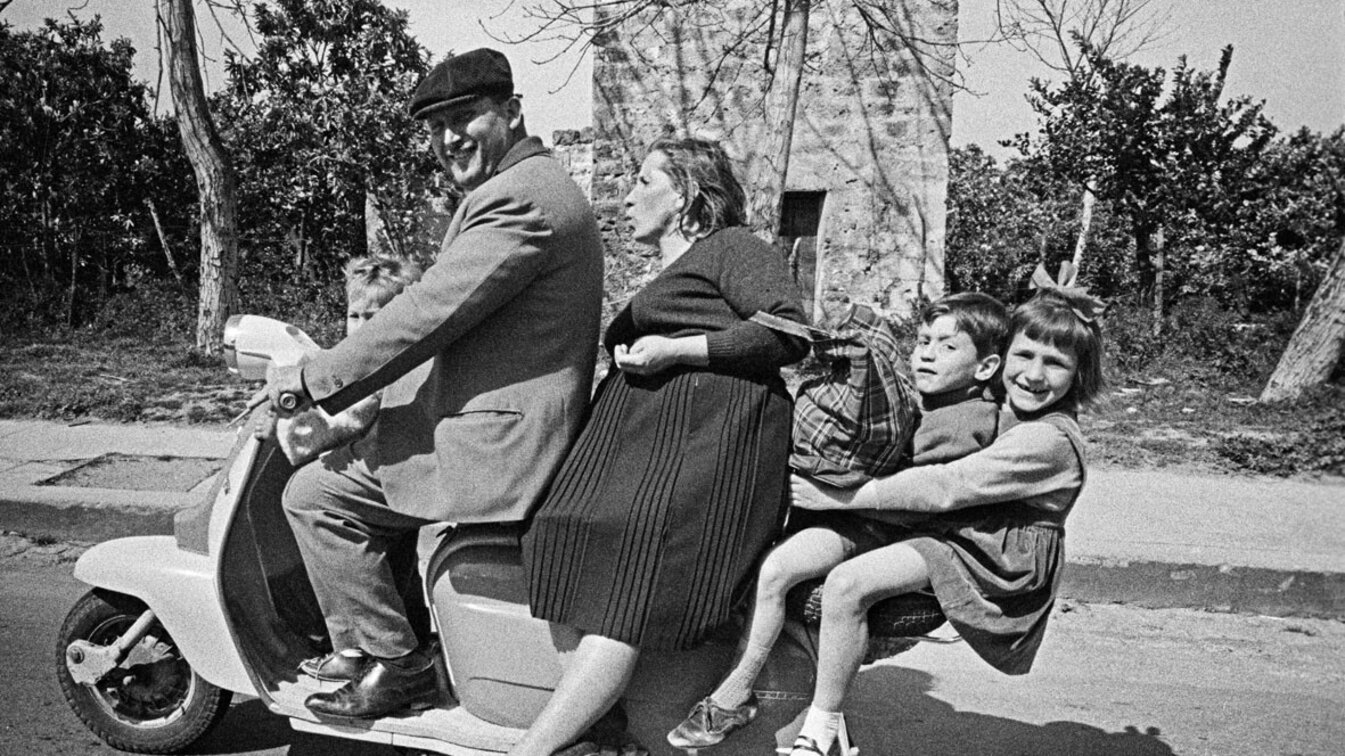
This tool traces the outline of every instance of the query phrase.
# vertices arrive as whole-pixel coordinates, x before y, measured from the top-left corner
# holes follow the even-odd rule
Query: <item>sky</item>
[[[1184,53],[1193,67],[1209,71],[1217,65],[1222,46],[1233,44],[1234,53],[1225,95],[1247,95],[1265,102],[1265,113],[1286,133],[1303,126],[1328,134],[1345,122],[1345,0],[1153,0],[1171,9],[1162,39],[1129,59],[1134,63],[1171,69]],[[487,45],[500,48],[510,56],[531,132],[549,137],[553,130],[591,125],[591,62],[556,42],[510,44],[497,38],[515,39],[537,28],[537,21],[527,18],[527,8],[544,4],[544,0],[384,0],[386,5],[407,10],[412,34],[437,58],[452,49],[460,52]],[[954,96],[952,145],[978,144],[1001,159],[1013,153],[996,142],[1035,128],[1035,118],[1024,98],[1031,76],[1053,78],[1030,54],[999,44],[981,44],[992,35],[995,0],[960,0],[959,33],[967,57],[958,61],[968,90]],[[157,77],[153,15],[154,0],[14,0],[0,17],[17,28],[33,28],[46,16],[63,18],[70,9],[82,19],[100,14],[105,25],[104,38],[130,37],[137,50],[137,75],[153,83]],[[219,31],[198,5],[198,22],[208,43],[218,49]],[[217,66],[208,76],[216,84],[223,78]]]

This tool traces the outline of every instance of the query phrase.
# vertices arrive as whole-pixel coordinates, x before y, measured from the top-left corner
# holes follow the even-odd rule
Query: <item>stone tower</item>
[[[840,316],[850,302],[870,303],[886,314],[906,314],[922,299],[942,294],[945,209],[957,6],[955,0],[887,0],[882,4],[837,0],[812,0],[805,71],[796,114],[778,242],[819,322]],[[749,176],[774,120],[766,112],[765,93],[778,51],[765,45],[770,4],[747,0],[726,0],[716,3],[663,4],[595,38],[591,192],[608,244],[608,298],[614,308],[656,271],[653,255],[629,241],[621,204],[648,143],[667,133],[720,139],[740,166],[740,179]],[[588,147],[575,141],[564,149]]]

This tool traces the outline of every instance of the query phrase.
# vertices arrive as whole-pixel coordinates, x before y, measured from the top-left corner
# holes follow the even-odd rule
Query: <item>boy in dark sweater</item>
[[[945,296],[922,310],[916,343],[910,356],[912,374],[921,402],[921,418],[911,443],[911,465],[941,463],[962,457],[988,446],[997,436],[999,407],[990,389],[1000,369],[1009,320],[1005,307],[993,298],[976,292]],[[835,566],[855,556],[899,540],[906,531],[901,525],[903,515],[888,513],[881,518],[841,511],[805,513],[806,525],[774,547],[764,560],[758,578],[752,616],[739,658],[731,672],[709,696],[696,704],[686,720],[668,735],[669,743],[678,748],[704,748],[721,742],[730,733],[749,723],[757,713],[757,700],[751,689],[785,623],[785,596],[792,587],[808,579],[825,576]]]

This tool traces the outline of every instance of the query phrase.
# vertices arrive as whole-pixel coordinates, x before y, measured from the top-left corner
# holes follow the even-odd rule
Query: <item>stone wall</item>
[[[815,316],[823,321],[841,315],[850,302],[870,303],[889,314],[906,314],[918,300],[942,294],[948,136],[951,124],[951,86],[957,8],[955,0],[893,0],[887,4],[902,33],[877,32],[884,50],[876,51],[852,1],[814,0],[810,21],[807,67],[796,119],[786,192],[825,192],[816,249]],[[633,245],[622,219],[622,201],[649,141],[668,133],[721,139],[740,166],[740,177],[750,176],[766,133],[764,50],[752,31],[761,2],[727,0],[716,7],[664,8],[658,17],[638,18],[595,40],[593,138],[590,195],[601,220],[608,249],[608,293],[615,306],[657,271],[653,253]]]

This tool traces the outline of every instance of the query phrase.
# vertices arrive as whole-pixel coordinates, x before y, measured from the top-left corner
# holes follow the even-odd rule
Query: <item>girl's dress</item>
[[[905,541],[918,551],[928,566],[932,588],[951,624],[984,660],[1007,674],[1024,674],[1031,668],[1057,594],[1064,558],[1064,523],[1085,481],[1084,443],[1073,412],[1058,411],[1021,421],[1006,409],[999,438],[985,450],[946,464],[910,468],[882,480],[879,493],[883,508],[935,512],[939,515],[916,526],[918,535]]]
[[[706,334],[710,361],[706,368],[678,367],[644,378],[612,368],[599,387],[590,418],[523,538],[523,558],[530,577],[530,601],[533,615],[645,648],[674,650],[689,647],[726,619],[759,556],[776,535],[784,512],[792,405],[777,368],[802,358],[807,344],[745,320],[758,310],[804,322],[795,287],[779,252],[742,229],[724,229],[698,241],[638,293],[610,325],[604,340],[607,350],[653,333],[671,337]]]

